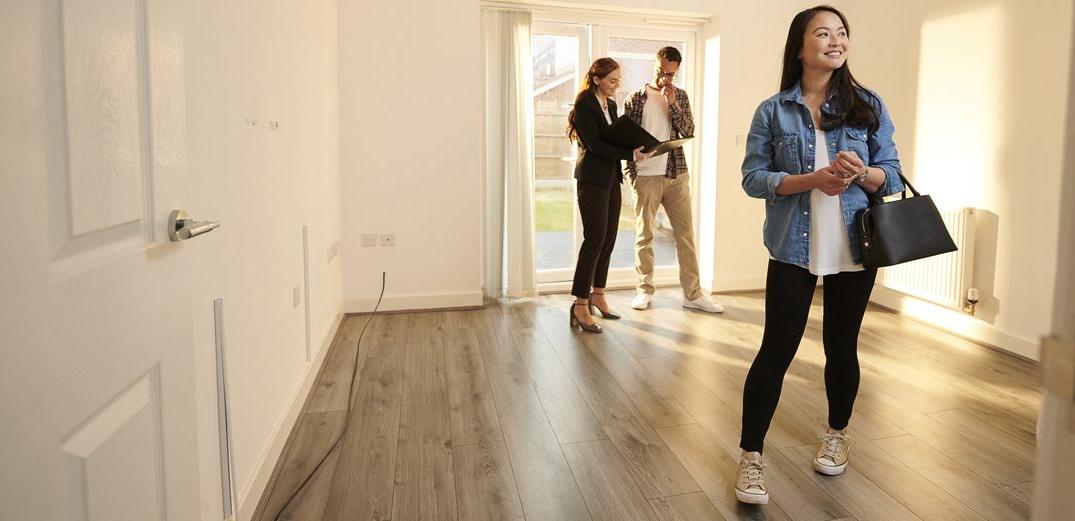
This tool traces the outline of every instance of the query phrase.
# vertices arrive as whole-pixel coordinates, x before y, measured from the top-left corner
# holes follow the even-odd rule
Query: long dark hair
[[[871,134],[877,131],[880,122],[877,111],[871,102],[880,102],[874,94],[857,81],[852,74],[846,60],[843,65],[833,72],[829,85],[830,93],[835,92],[834,102],[829,104],[829,110],[822,109],[822,129],[828,131],[844,125],[867,128]],[[820,12],[829,12],[838,15],[850,38],[851,30],[845,15],[835,8],[827,5],[821,5],[800,12],[793,19],[789,28],[784,53],[780,87],[780,91],[786,91],[802,78],[803,66],[799,57],[804,45],[804,37],[810,21]]]
[[[576,110],[580,102],[583,100],[584,96],[592,94],[596,86],[594,79],[602,79],[621,67],[613,58],[602,57],[594,61],[590,67],[583,81],[582,86],[576,95],[573,107],[568,116],[568,123],[566,129],[566,133],[569,139],[573,142],[578,142],[578,137],[575,125]]]

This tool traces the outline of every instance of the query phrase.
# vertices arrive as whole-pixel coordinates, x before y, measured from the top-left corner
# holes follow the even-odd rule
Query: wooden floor
[[[359,372],[349,427],[339,447],[279,517],[280,508],[343,430],[357,337],[369,316],[347,317],[254,519],[438,521],[522,520],[687,521],[747,519],[796,520],[1028,520],[1035,456],[1035,426],[1040,396],[1034,364],[985,348],[876,308],[867,313],[860,341],[862,384],[850,427],[853,438],[850,467],[842,477],[823,477],[812,472],[811,461],[825,417],[820,297],[816,298],[807,333],[786,379],[780,404],[767,439],[766,476],[772,502],[760,508],[737,505],[733,492],[739,447],[742,384],[761,339],[764,303],[760,294],[715,297],[728,309],[722,316],[683,311],[677,290],[659,291],[651,309],[640,313],[629,308],[630,292],[610,293],[612,304],[625,318],[606,322],[602,336],[568,330],[568,295],[492,302],[483,310],[381,315],[373,321],[358,353]]]

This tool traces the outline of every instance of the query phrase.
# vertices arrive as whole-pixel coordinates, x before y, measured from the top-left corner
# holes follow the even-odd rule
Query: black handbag
[[[927,195],[922,195],[900,174],[905,187],[900,199],[888,202],[876,195],[867,193],[872,205],[856,213],[855,222],[859,235],[863,264],[865,268],[881,268],[958,250],[931,198]],[[907,198],[907,187],[913,193],[913,197]]]

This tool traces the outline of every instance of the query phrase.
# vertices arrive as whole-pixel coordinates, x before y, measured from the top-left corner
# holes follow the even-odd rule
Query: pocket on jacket
[[[845,127],[844,130],[845,137],[844,150],[854,151],[864,163],[869,165],[869,153],[867,132],[865,129],[850,127]]]
[[[801,173],[801,164],[800,160],[798,136],[794,134],[787,134],[780,136],[776,136],[774,140],[774,156],[776,170],[792,174],[796,174]]]

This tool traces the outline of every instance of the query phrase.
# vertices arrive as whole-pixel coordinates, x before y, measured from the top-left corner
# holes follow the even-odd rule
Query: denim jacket
[[[815,132],[810,112],[802,97],[801,85],[797,85],[762,102],[755,112],[747,140],[745,157],[742,166],[742,186],[749,197],[766,199],[766,216],[763,232],[764,243],[773,259],[805,268],[809,266],[810,206],[810,191],[784,196],[775,194],[777,187],[785,176],[812,173],[815,169]],[[873,105],[879,116],[879,129],[870,135],[868,129],[846,126],[825,132],[830,163],[834,163],[838,151],[854,151],[866,165],[884,170],[886,178],[876,195],[885,196],[904,191],[904,185],[900,179],[901,166],[893,139],[894,127],[886,107],[880,98],[873,99],[863,94]],[[870,205],[866,193],[857,183],[852,183],[848,190],[840,195],[843,217],[854,262],[861,263],[862,259],[854,222],[854,214]]]

